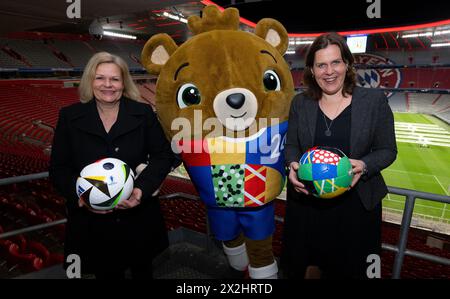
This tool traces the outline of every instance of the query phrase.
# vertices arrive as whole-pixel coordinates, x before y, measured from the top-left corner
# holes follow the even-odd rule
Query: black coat
[[[66,226],[65,255],[78,254],[81,258],[81,268],[84,273],[111,265],[112,260],[117,267],[125,267],[133,263],[151,262],[152,258],[168,246],[168,241],[163,219],[160,210],[158,199],[152,195],[162,183],[176,161],[174,155],[155,115],[150,106],[122,97],[117,120],[110,132],[106,133],[96,107],[96,102],[93,100],[85,104],[79,103],[61,109],[54,137],[50,165],[50,177],[55,187],[67,200],[67,214],[68,222]],[[105,157],[117,158],[125,162],[134,170],[139,164],[149,162],[148,166],[135,181],[135,186],[143,190],[142,203],[135,208],[124,210],[116,210],[112,213],[103,215],[95,214],[84,208],[79,208],[75,185],[80,171],[88,164]]]

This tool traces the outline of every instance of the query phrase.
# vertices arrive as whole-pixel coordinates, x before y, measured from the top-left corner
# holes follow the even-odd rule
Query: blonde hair
[[[123,95],[128,98],[139,101],[141,97],[140,93],[137,87],[133,81],[131,76],[129,72],[129,68],[124,60],[118,56],[111,54],[107,52],[99,52],[92,56],[85,67],[78,89],[80,97],[80,101],[83,103],[86,103],[90,101],[94,98],[92,84],[95,78],[95,74],[98,66],[103,63],[113,63],[117,65],[121,70],[123,81],[124,88],[123,91]]]

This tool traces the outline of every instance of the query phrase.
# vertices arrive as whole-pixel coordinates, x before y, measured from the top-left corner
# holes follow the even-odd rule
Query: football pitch
[[[447,124],[432,116],[420,114],[404,113],[394,113],[398,152],[397,160],[388,168],[381,172],[388,186],[398,187],[443,195],[449,195],[450,191],[450,128]],[[450,220],[450,205],[426,200],[417,199],[415,204],[414,213],[419,216],[431,217],[435,220]],[[383,207],[395,210],[402,211],[404,207],[405,198],[401,196],[389,194],[383,201]]]

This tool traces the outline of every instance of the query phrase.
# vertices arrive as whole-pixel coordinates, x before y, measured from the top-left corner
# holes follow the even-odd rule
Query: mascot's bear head
[[[264,168],[264,184],[260,189],[274,189],[256,199],[256,205],[264,204],[278,195],[284,182],[284,174],[282,152],[290,103],[294,94],[293,82],[290,70],[283,57],[288,45],[288,35],[285,29],[278,21],[271,19],[263,19],[257,23],[254,33],[239,30],[239,14],[236,8],[228,8],[222,12],[215,6],[206,6],[201,17],[193,16],[188,19],[188,26],[194,35],[179,47],[168,34],[157,34],[147,41],[142,52],[142,61],[149,73],[158,75],[156,90],[156,107],[159,119],[166,134],[177,146],[189,144],[188,149],[180,150],[184,163],[197,189],[208,189],[208,192],[199,190],[202,198],[212,196],[210,204],[222,206],[244,206],[244,183],[250,186],[244,176],[251,164]],[[232,189],[223,191],[221,183],[215,179],[226,174],[229,180],[230,171],[242,174],[242,179],[233,176]],[[223,203],[223,194],[241,189],[242,198]],[[264,142],[260,141],[263,131],[272,135],[264,137]],[[194,167],[209,167],[214,169],[200,171]],[[191,149],[193,144],[200,145],[201,150]],[[204,184],[208,179],[212,184]],[[216,155],[209,154],[215,150]],[[222,151],[217,150],[219,144]]]
[[[282,56],[288,47],[288,36],[286,30],[278,21],[271,19],[264,19],[257,23],[255,34],[239,30],[239,14],[237,9],[231,8],[224,10],[222,14],[215,6],[208,6],[204,9],[203,17],[193,16],[188,19],[188,25],[194,36],[178,47],[168,34],[157,34],[148,41],[143,49],[142,60],[149,73],[158,75],[156,94],[156,109],[165,132],[171,139],[177,132],[179,126],[172,127],[172,122],[179,117],[190,120],[192,125],[196,119],[202,128],[181,133],[177,136],[182,137],[203,134],[195,137],[234,135],[230,132],[246,131],[247,136],[252,133],[250,129],[253,125],[258,129],[265,125],[257,123],[259,118],[269,119],[274,118],[283,121],[287,120],[289,105],[294,93],[293,83],[289,67]],[[207,119],[212,120],[208,125]]]

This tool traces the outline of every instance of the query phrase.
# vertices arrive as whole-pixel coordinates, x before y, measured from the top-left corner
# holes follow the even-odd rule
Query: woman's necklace
[[[325,133],[324,131],[325,136],[329,137],[332,135],[331,128],[334,121],[337,117],[337,115],[341,106],[344,101],[344,98],[342,98],[342,99],[338,106],[334,115],[334,117],[328,125],[325,114],[321,108],[323,118],[325,123],[326,128]]]

